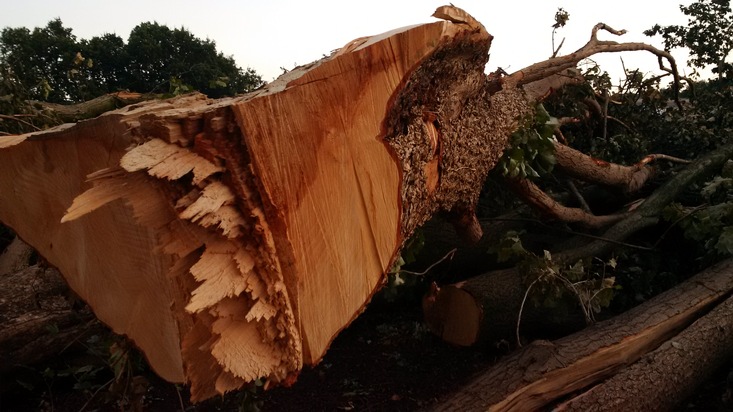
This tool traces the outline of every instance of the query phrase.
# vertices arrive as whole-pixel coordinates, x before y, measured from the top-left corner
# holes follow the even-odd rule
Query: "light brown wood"
[[[274,384],[291,384],[304,364],[317,364],[336,335],[358,315],[380,285],[407,237],[437,212],[449,212],[470,224],[482,182],[501,154],[509,134],[532,108],[523,92],[512,87],[491,89],[483,72],[491,37],[481,25],[458,8],[441,8],[438,15],[451,19],[401,29],[356,41],[323,60],[290,71],[268,86],[240,98],[212,101],[192,95],[161,102],[144,102],[83,122],[39,134],[0,139],[0,190],[13,195],[0,199],[0,217],[61,271],[74,289],[114,331],[128,335],[142,349],[154,370],[167,380],[190,383],[193,400],[207,399],[261,377]]]

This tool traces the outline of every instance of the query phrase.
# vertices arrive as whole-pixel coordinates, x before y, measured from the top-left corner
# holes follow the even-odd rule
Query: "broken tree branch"
[[[592,214],[580,208],[575,208],[567,207],[554,200],[529,179],[521,178],[506,178],[507,185],[526,203],[545,217],[547,217],[570,223],[578,223],[589,228],[599,228],[608,226],[624,219],[625,215],[621,214],[598,216]]]
[[[540,80],[573,68],[582,60],[596,54],[603,53],[612,53],[630,51],[649,51],[658,57],[659,69],[672,74],[674,78],[674,99],[681,111],[682,106],[679,100],[679,88],[680,76],[678,72],[676,62],[670,53],[644,43],[620,43],[612,41],[598,41],[597,36],[597,31],[604,30],[616,35],[624,34],[625,30],[618,31],[600,22],[592,29],[591,40],[575,52],[564,56],[556,57],[531,65],[509,75],[506,80],[512,84],[523,85]],[[668,69],[664,64],[663,59],[667,60],[670,65]]]

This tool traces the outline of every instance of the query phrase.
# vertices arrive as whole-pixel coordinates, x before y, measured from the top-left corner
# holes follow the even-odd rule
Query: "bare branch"
[[[650,154],[645,157],[636,164],[639,165],[645,165],[653,161],[660,160],[666,160],[675,163],[686,164],[690,164],[691,161],[671,156],[663,154]]]
[[[643,163],[631,166],[625,166],[597,159],[556,141],[555,145],[555,158],[557,162],[556,167],[568,175],[581,180],[611,186],[619,187],[629,192],[634,192],[641,188],[651,175],[653,171]]]
[[[613,41],[598,41],[597,34],[600,29],[616,35],[625,34],[626,30],[616,30],[600,22],[593,28],[590,41],[575,52],[564,56],[556,57],[534,64],[513,73],[504,80],[508,83],[519,86],[538,81],[574,67],[582,60],[596,54],[603,53],[613,53],[629,51],[649,51],[658,57],[660,70],[673,74],[674,80],[675,101],[678,107],[682,109],[679,99],[679,90],[680,76],[678,72],[676,62],[671,54],[648,44],[635,42],[625,43],[620,43]],[[665,58],[669,63],[669,68],[664,65]]]
[[[507,182],[510,188],[525,202],[542,214],[569,223],[578,223],[590,228],[599,228],[611,225],[624,219],[627,215],[623,214],[600,216],[594,215],[578,208],[570,208],[559,203],[553,199],[532,182],[527,179],[508,178]]]

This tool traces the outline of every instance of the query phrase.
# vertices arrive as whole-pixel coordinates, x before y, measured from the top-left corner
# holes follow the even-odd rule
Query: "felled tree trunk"
[[[674,288],[610,320],[598,323],[586,329],[553,342],[537,341],[523,348],[490,368],[448,399],[435,406],[436,410],[535,411],[559,401],[566,395],[587,388],[612,376],[669,340],[682,346],[686,344],[693,345],[683,336],[674,338],[697,319],[730,297],[733,290],[733,260],[726,260],[704,271]],[[696,356],[690,356],[680,363],[675,376],[685,375],[687,369],[698,369],[694,364],[707,356],[703,350]],[[716,340],[720,338],[724,344],[730,340],[730,321],[719,325],[725,329],[718,334],[713,329],[707,342],[717,346]],[[655,379],[643,381],[639,378],[638,383],[647,385],[634,389],[642,393],[649,389],[651,394],[658,383]],[[606,399],[623,398],[625,393],[614,392],[606,394]],[[729,311],[727,304],[720,307],[722,311]]]
[[[201,400],[239,387],[262,376],[272,383],[290,383],[304,364],[317,364],[338,332],[355,318],[382,282],[406,238],[433,214],[444,210],[471,226],[480,184],[503,151],[508,136],[531,110],[531,99],[513,85],[487,79],[483,72],[491,37],[481,24],[457,8],[440,7],[435,15],[445,20],[355,40],[326,59],[291,71],[262,89],[240,98],[211,101],[199,95],[133,105],[89,121],[39,134],[0,139],[0,218],[61,271],[71,286],[114,331],[127,335],[141,348],[155,372],[173,382],[191,382],[192,399]]]
[[[589,389],[556,406],[554,410],[559,411],[648,411],[653,410],[658,411],[673,410],[692,394],[699,384],[705,381],[722,365],[733,358],[733,297],[728,297],[725,301],[680,333],[667,341],[658,348],[604,382]]]

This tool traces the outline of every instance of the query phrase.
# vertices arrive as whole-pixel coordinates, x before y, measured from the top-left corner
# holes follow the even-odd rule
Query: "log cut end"
[[[426,323],[432,332],[449,343],[461,346],[470,346],[478,341],[482,316],[482,309],[476,304],[476,300],[467,292],[459,288],[449,285],[439,288],[434,283],[428,292],[423,298],[423,311]]]

